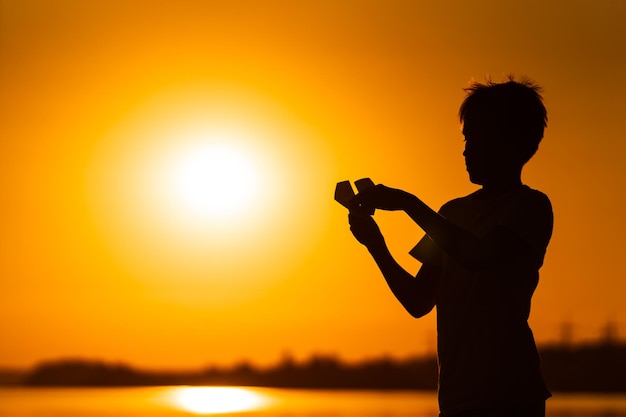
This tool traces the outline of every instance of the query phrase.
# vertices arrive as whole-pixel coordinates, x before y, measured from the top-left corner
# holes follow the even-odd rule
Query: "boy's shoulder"
[[[463,210],[469,206],[499,204],[505,201],[513,201],[527,205],[535,205],[551,207],[551,203],[549,197],[544,193],[538,190],[532,188],[526,185],[522,185],[495,197],[487,196],[486,197],[482,189],[473,192],[465,196],[455,198],[445,203],[441,208],[439,212],[443,214],[452,210]]]

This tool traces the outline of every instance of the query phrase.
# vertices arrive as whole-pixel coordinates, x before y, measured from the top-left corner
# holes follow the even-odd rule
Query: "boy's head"
[[[540,88],[528,80],[516,81],[510,76],[508,81],[501,83],[487,82],[483,84],[475,82],[464,91],[468,93],[459,110],[459,115],[466,141],[465,157],[471,181],[483,185],[486,177],[506,174],[506,170],[521,170],[522,166],[534,155],[542,138],[547,122],[547,112],[540,94]]]

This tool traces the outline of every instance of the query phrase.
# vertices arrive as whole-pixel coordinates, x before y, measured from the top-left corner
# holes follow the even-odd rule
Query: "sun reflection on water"
[[[218,414],[257,410],[261,409],[267,406],[270,401],[268,397],[251,388],[231,387],[184,387],[174,389],[171,398],[174,405],[179,409],[196,414]]]

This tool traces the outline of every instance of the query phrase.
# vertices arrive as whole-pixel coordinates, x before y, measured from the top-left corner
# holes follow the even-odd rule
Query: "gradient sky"
[[[626,185],[624,119],[626,112],[626,1],[504,1],[241,1],[99,2],[4,0],[0,2],[0,177],[1,185],[0,366],[30,366],[43,359],[78,357],[117,360],[148,367],[191,367],[249,359],[258,364],[273,364],[288,352],[299,359],[314,353],[334,353],[349,361],[388,354],[399,358],[434,350],[434,314],[415,321],[396,303],[367,253],[349,234],[345,209],[332,200],[336,181],[365,177],[415,193],[433,207],[474,190],[465,173],[457,111],[469,80],[500,79],[510,73],[532,78],[542,86],[550,120],[543,143],[523,173],[525,183],[550,195],[555,213],[555,228],[533,304],[531,324],[540,343],[559,340],[562,322],[572,322],[575,340],[598,339],[609,319],[618,324],[621,337],[626,337],[625,196]],[[201,216],[189,211],[171,180],[173,167],[218,137],[236,145],[234,149],[254,167],[255,194],[227,215]],[[406,254],[423,233],[401,213],[376,213],[394,254],[413,273],[420,265]],[[224,168],[223,179],[239,175]]]

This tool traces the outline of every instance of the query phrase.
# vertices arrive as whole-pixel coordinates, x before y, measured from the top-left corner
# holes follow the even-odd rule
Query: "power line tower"
[[[604,327],[602,328],[601,339],[602,343],[609,346],[617,345],[619,339],[618,332],[618,326],[616,322],[612,320],[608,320]]]
[[[568,320],[561,322],[560,331],[560,343],[561,347],[567,349],[571,349],[573,345],[573,323]]]

